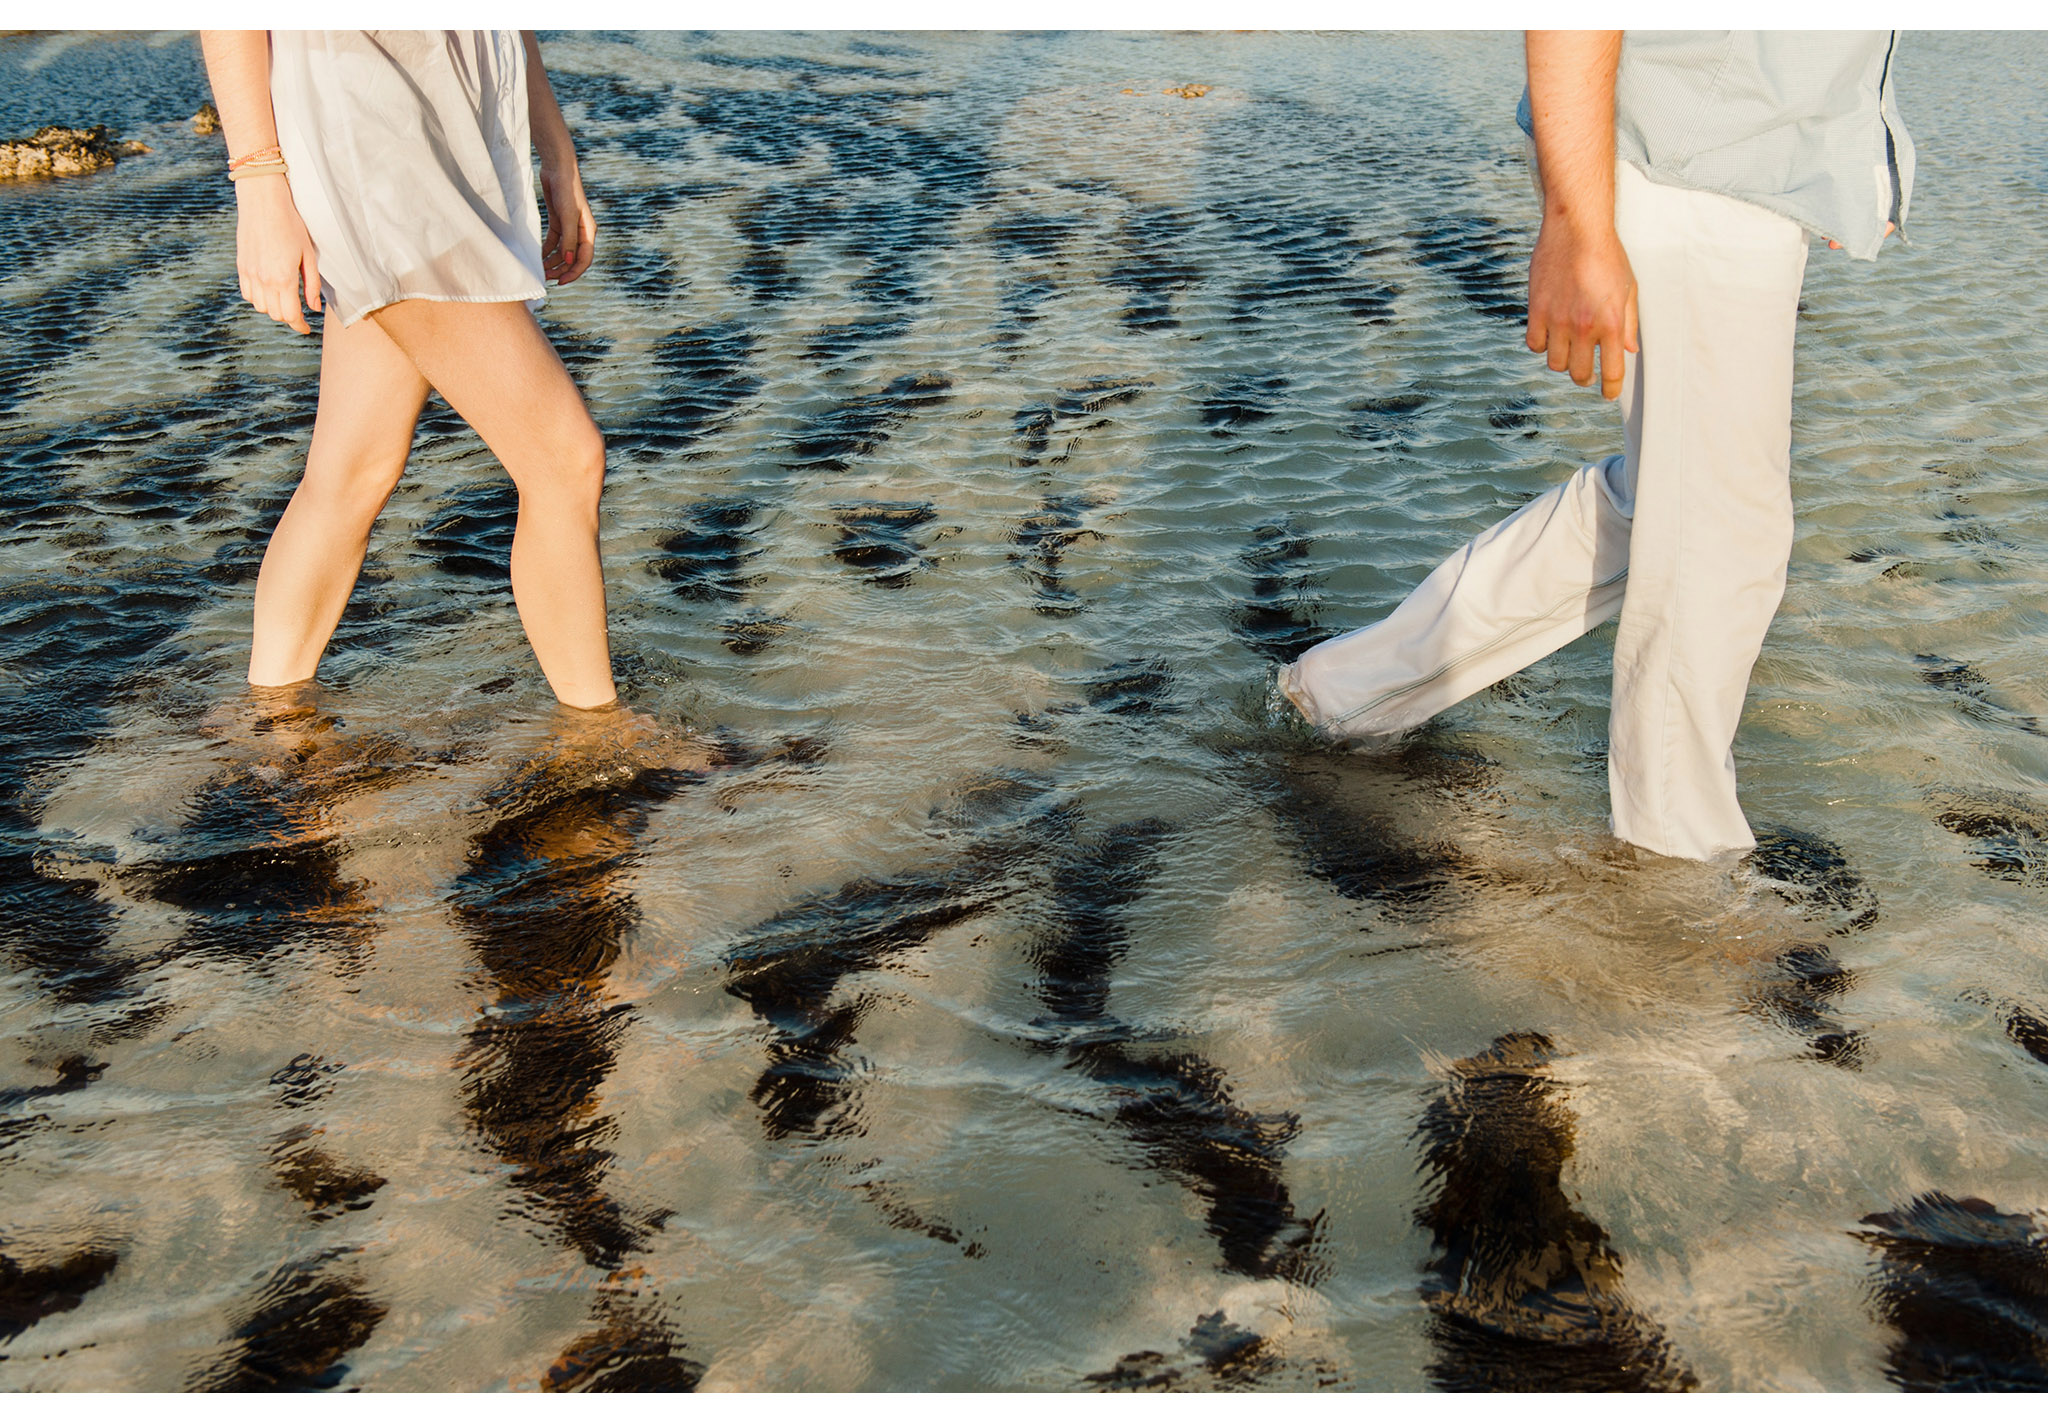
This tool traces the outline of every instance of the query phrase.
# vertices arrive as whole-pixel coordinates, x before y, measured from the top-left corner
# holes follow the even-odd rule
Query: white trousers
[[[1752,204],[1710,193],[1654,183],[1624,162],[1617,165],[1616,226],[1637,280],[1641,353],[1629,361],[1622,397],[1625,452],[1590,464],[1451,555],[1383,621],[1314,646],[1285,671],[1289,690],[1316,724],[1338,735],[1374,736],[1406,730],[1618,615],[1610,725],[1609,778],[1615,835],[1662,855],[1701,859],[1755,845],[1737,798],[1732,746],[1751,670],[1782,594],[1794,527],[1789,485],[1793,337],[1809,239],[1799,224]]]

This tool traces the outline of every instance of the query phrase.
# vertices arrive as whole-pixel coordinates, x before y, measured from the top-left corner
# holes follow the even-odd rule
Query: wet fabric
[[[1791,220],[1719,195],[1652,183],[1628,163],[1617,163],[1616,222],[1638,282],[1641,353],[1629,362],[1622,397],[1625,452],[1592,463],[1455,552],[1381,622],[1316,645],[1288,668],[1289,687],[1319,725],[1344,735],[1370,737],[1405,731],[1618,615],[1610,731],[1609,781],[1616,835],[1660,854],[1701,859],[1756,844],[1737,800],[1732,745],[1752,667],[1781,596],[1794,529],[1789,480],[1793,334],[1808,239]]]
[[[1840,243],[1852,257],[1875,260],[1889,220],[1903,230],[1913,184],[1915,149],[1898,110],[1893,74],[1897,31],[1644,31],[1625,31],[1615,90],[1615,151],[1658,182],[1715,192],[1760,205]],[[1534,134],[1526,89],[1516,118],[1525,133]]]
[[[531,168],[524,50],[517,31],[272,31],[271,98],[295,202],[316,247],[325,299],[346,326],[381,306],[407,299],[541,304],[544,294],[540,221]]]

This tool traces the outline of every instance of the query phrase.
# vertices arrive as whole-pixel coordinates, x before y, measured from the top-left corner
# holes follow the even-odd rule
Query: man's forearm
[[[1528,347],[1547,354],[1550,369],[1568,372],[1580,386],[1592,383],[1596,354],[1603,397],[1614,400],[1624,387],[1625,353],[1637,350],[1636,282],[1615,225],[1614,90],[1621,46],[1620,31],[1530,31],[1526,39],[1531,110],[1545,209],[1530,268]]]
[[[1612,227],[1614,210],[1614,89],[1623,33],[1616,31],[1528,31],[1525,39],[1530,100],[1538,162],[1544,187],[1545,221],[1558,221],[1580,231]]]

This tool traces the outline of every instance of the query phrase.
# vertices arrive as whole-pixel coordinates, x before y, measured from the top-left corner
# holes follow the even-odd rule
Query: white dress
[[[347,327],[381,306],[406,299],[540,304],[544,297],[540,218],[532,174],[524,50],[518,31],[271,31],[270,87],[278,134],[295,203],[316,248],[326,309]]]

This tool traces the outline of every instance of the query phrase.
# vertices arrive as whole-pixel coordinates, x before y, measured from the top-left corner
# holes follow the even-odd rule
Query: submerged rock
[[[210,135],[220,131],[221,121],[217,108],[213,102],[207,100],[190,119],[195,133],[202,135]]]
[[[25,138],[0,140],[0,181],[82,175],[112,166],[119,158],[152,151],[140,142],[122,141],[103,124],[85,130],[48,124]]]

